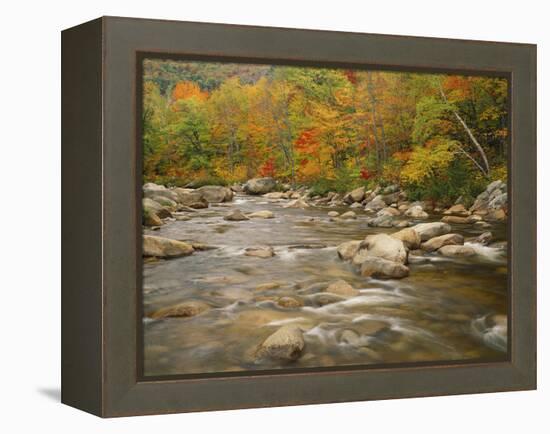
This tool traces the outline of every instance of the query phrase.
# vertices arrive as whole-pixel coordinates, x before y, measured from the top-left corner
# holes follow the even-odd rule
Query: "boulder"
[[[292,361],[298,359],[301,355],[305,345],[302,332],[299,327],[292,325],[285,325],[269,336],[258,348],[255,355],[259,358],[269,358],[286,361]]]
[[[406,228],[390,235],[397,239],[402,241],[406,248],[410,250],[414,250],[419,248],[421,244],[421,240],[420,236],[418,232],[412,228]]]
[[[357,214],[353,211],[348,211],[340,215],[340,218],[343,219],[355,219],[357,218]]]
[[[505,192],[497,195],[489,201],[488,205],[488,209],[496,209],[494,210],[501,209],[506,209],[507,207],[507,193]]]
[[[451,227],[449,224],[442,222],[432,222],[430,223],[424,223],[418,224],[412,227],[419,235],[422,241],[426,241],[431,238],[449,233],[451,231]]]
[[[360,245],[362,241],[359,240],[355,241],[351,241],[345,242],[341,244],[337,247],[337,253],[340,259],[345,260],[351,260],[358,251]]]
[[[211,306],[204,302],[200,301],[191,300],[172,306],[166,307],[152,313],[149,317],[156,319],[167,318],[186,317],[190,317],[198,315],[205,312],[211,308]]]
[[[243,191],[243,186],[239,184],[234,184],[230,186],[230,189],[235,193],[242,193]]]
[[[467,223],[475,223],[483,220],[483,219],[480,215],[474,214],[473,214],[467,217]]]
[[[507,217],[506,212],[502,209],[489,209],[488,213],[484,216],[487,221],[506,221]]]
[[[385,214],[387,215],[383,215],[370,219],[368,222],[369,226],[376,227],[389,228],[394,226],[393,217],[390,215]]]
[[[405,265],[378,257],[365,257],[361,264],[361,268],[360,271],[362,276],[382,279],[399,278],[403,278],[409,275],[409,269]]]
[[[415,205],[410,207],[404,212],[405,216],[413,218],[427,218],[428,214],[424,211],[422,207],[418,205]]]
[[[455,245],[448,245],[441,247],[438,251],[441,255],[449,257],[467,257],[472,256],[476,254],[475,250],[471,246]]]
[[[302,199],[296,199],[289,202],[282,207],[287,208],[292,208],[305,209],[310,207],[310,205]]]
[[[399,192],[393,192],[395,193],[385,194],[381,196],[381,200],[387,205],[391,205],[392,203],[396,203],[399,199],[400,195]]]
[[[229,187],[211,185],[207,185],[201,187],[197,190],[208,203],[218,203],[231,201],[233,197],[233,192]]]
[[[274,218],[274,213],[268,210],[260,210],[262,211],[258,211],[248,214],[248,218],[255,218],[266,219],[270,219]]]
[[[465,217],[470,216],[471,212],[467,210],[463,204],[455,204],[443,212],[444,215],[451,215]]]
[[[177,201],[177,197],[176,193],[172,190],[167,189],[165,186],[159,185],[152,183],[145,183],[142,188],[143,192],[143,197],[150,198],[154,196],[161,197],[166,197],[175,201]]]
[[[410,226],[412,224],[407,220],[399,220],[401,221],[394,222],[393,226],[396,228],[406,228]]]
[[[167,209],[171,212],[175,212],[178,208],[178,203],[175,201],[167,197],[161,196],[151,196],[151,199]]]
[[[390,207],[386,207],[377,212],[376,216],[398,216],[401,214],[399,210],[398,212],[398,209]]]
[[[195,190],[189,189],[180,188],[176,188],[172,191],[177,195],[177,202],[184,206],[196,209],[204,208],[208,208],[208,202],[201,193]]]
[[[442,218],[441,221],[445,223],[454,224],[467,224],[469,221],[467,217],[464,217],[447,215]]]
[[[354,258],[355,263],[357,255],[366,256],[372,256],[403,264],[407,262],[407,251],[402,241],[386,234],[368,235],[360,245],[358,251]]]
[[[159,226],[163,225],[163,222],[154,211],[144,209],[142,215],[142,224],[146,226]]]
[[[365,195],[365,189],[364,187],[360,187],[353,190],[344,196],[344,201],[347,203],[361,202],[364,199]]]
[[[386,207],[386,203],[382,200],[381,196],[376,196],[376,197],[366,204],[364,210],[368,212],[377,212],[382,209]]]
[[[432,238],[421,245],[422,250],[424,250],[428,252],[432,252],[439,249],[444,246],[453,245],[464,245],[464,237],[459,234],[450,233]]]
[[[194,250],[190,244],[181,241],[155,236],[143,235],[143,242],[142,246],[143,250],[143,256],[147,257],[170,258],[180,257],[192,254]]]
[[[359,294],[359,291],[354,288],[344,280],[339,280],[330,284],[325,290],[325,292],[338,295],[347,296],[355,296]]]
[[[481,234],[477,237],[475,238],[474,242],[484,245],[488,245],[492,240],[493,237],[491,232],[488,231]]]
[[[156,214],[160,218],[168,218],[173,216],[169,209],[163,206],[157,202],[149,198],[143,198],[142,201],[142,206],[144,215],[147,214]]]
[[[276,187],[277,184],[274,178],[268,177],[261,178],[254,178],[247,181],[243,188],[246,193],[255,195],[268,193],[273,191]]]
[[[233,210],[228,214],[223,217],[224,220],[231,221],[242,221],[249,220],[249,217],[248,217],[242,213],[243,212],[238,209],[234,209],[236,210]]]
[[[276,254],[275,253],[273,248],[269,246],[257,246],[255,247],[250,247],[245,249],[245,253],[243,253],[247,256],[255,257],[264,259],[272,257]]]

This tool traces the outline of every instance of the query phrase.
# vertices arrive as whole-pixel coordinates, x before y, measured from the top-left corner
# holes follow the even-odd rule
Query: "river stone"
[[[459,234],[449,233],[451,234],[447,234],[432,238],[426,242],[422,243],[421,248],[427,252],[431,252],[439,249],[444,246],[451,245],[464,245],[464,237]]]
[[[253,218],[270,219],[274,218],[274,213],[268,210],[260,210],[262,211],[257,211],[249,214],[247,215],[249,218]]]
[[[507,193],[501,193],[496,196],[489,201],[488,206],[489,209],[498,209],[507,208]]]
[[[176,211],[178,207],[178,203],[167,197],[159,196],[152,196],[151,199],[167,209],[171,212],[175,212]]]
[[[507,218],[505,211],[502,209],[490,209],[487,214],[486,213],[485,219],[489,221],[505,221]]]
[[[262,358],[268,357],[269,358],[290,361],[296,360],[300,357],[305,345],[302,332],[299,327],[292,325],[285,325],[267,338],[258,348],[256,354],[257,357]]]
[[[467,217],[453,216],[445,216],[440,220],[445,223],[456,224],[466,224],[468,223],[468,219]]]
[[[201,193],[195,190],[189,189],[180,188],[176,188],[173,190],[177,197],[176,201],[182,205],[187,206],[194,209],[207,208],[208,206],[208,202]]]
[[[329,211],[327,215],[330,217],[338,217],[340,214],[336,211]]]
[[[218,203],[231,201],[233,197],[233,192],[229,187],[211,185],[207,185],[201,187],[197,190],[208,203]]]
[[[394,226],[393,216],[385,214],[387,215],[382,215],[369,220],[368,222],[369,226],[375,227],[390,228]]]
[[[256,291],[266,291],[279,288],[282,285],[278,282],[267,282],[256,286]]]
[[[392,203],[396,203],[399,199],[399,192],[393,192],[395,193],[386,194],[382,195],[381,198],[383,202],[387,205],[391,205]]]
[[[359,294],[359,292],[344,280],[339,280],[330,284],[325,290],[325,292],[338,295],[347,296],[355,296]]]
[[[365,195],[365,189],[364,187],[360,187],[356,189],[355,189],[350,192],[344,197],[344,201],[348,203],[359,202],[360,202],[364,199]]]
[[[467,217],[467,223],[475,223],[483,220],[483,219],[480,215],[474,214],[473,214]]]
[[[491,224],[487,222],[483,221],[478,221],[474,223],[474,227],[481,229],[484,229],[491,228]]]
[[[143,256],[147,257],[170,258],[180,257],[192,254],[194,250],[190,244],[183,242],[171,239],[155,236],[143,235]]]
[[[353,211],[348,211],[340,215],[340,218],[343,219],[355,219],[357,218],[357,214]]]
[[[277,199],[289,198],[287,197],[289,196],[282,192],[271,192],[263,194],[263,197],[270,199]]]
[[[297,308],[301,307],[305,304],[304,303],[302,299],[296,297],[284,296],[285,297],[280,297],[277,301],[278,305],[284,308]]]
[[[345,260],[351,260],[358,251],[360,245],[362,241],[358,240],[352,241],[345,242],[337,246],[337,252],[340,259]]]
[[[441,255],[449,257],[467,257],[472,256],[476,254],[475,250],[471,246],[455,245],[448,245],[440,248],[438,251]]]
[[[292,208],[305,209],[310,207],[310,205],[302,199],[296,199],[289,202],[282,207],[287,208]]]
[[[235,209],[228,214],[223,217],[224,220],[231,221],[242,221],[249,220],[249,218],[245,215],[239,209]]]
[[[142,187],[143,193],[143,197],[150,198],[154,196],[161,197],[165,197],[175,201],[177,201],[177,194],[172,190],[167,189],[165,186],[159,185],[152,183],[147,183]]]
[[[432,222],[430,223],[424,223],[418,224],[412,227],[419,235],[422,241],[426,241],[431,238],[449,233],[451,231],[451,227],[449,224],[442,222]]]
[[[361,341],[360,335],[355,331],[350,329],[345,329],[341,334],[339,339],[342,343],[354,346],[359,346]]]
[[[397,278],[402,278],[409,275],[409,269],[405,265],[378,257],[366,256],[361,264],[361,275],[365,277],[370,277],[382,279]]]
[[[467,210],[463,204],[455,204],[443,212],[444,215],[451,215],[465,217],[470,216],[471,212]]]
[[[422,207],[418,205],[416,205],[409,207],[405,212],[405,216],[415,218],[427,218],[428,214],[424,211]]]
[[[164,224],[163,222],[154,211],[150,210],[143,209],[142,217],[142,221],[143,225],[152,227],[153,226],[160,226]]]
[[[477,237],[475,238],[474,242],[479,243],[483,245],[487,245],[491,242],[493,237],[491,232],[488,231],[481,234]]]
[[[407,252],[403,242],[396,238],[386,234],[368,235],[360,245],[358,253],[355,255],[362,255],[378,257],[391,261],[403,264],[407,262]]]
[[[274,178],[268,177],[262,178],[254,178],[247,181],[243,188],[246,193],[255,195],[268,193],[273,191],[276,187],[276,182]]]
[[[419,236],[418,232],[411,228],[406,228],[390,235],[397,239],[402,241],[406,248],[410,250],[419,249],[421,242],[420,234]]]
[[[248,256],[260,258],[268,258],[272,257],[276,254],[275,253],[273,248],[269,246],[260,246],[256,247],[250,247],[245,249],[245,255]]]
[[[376,212],[386,207],[386,203],[382,200],[381,196],[376,196],[376,197],[366,204],[364,210],[368,212]]]
[[[165,318],[186,317],[190,317],[198,315],[210,309],[212,307],[205,302],[199,301],[191,300],[172,306],[166,307],[152,313],[149,317],[156,319]]]
[[[169,209],[168,209],[157,202],[149,198],[144,198],[142,201],[142,207],[144,212],[154,213],[160,218],[167,218],[172,217],[172,214]]]
[[[377,216],[398,216],[402,213],[395,208],[390,207],[386,207],[377,212]]]

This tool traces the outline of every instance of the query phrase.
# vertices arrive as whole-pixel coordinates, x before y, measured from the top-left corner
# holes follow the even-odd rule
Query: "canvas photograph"
[[[509,360],[508,178],[510,127],[508,77],[486,74],[394,70],[360,67],[333,67],[199,60],[150,55],[143,59],[138,80],[138,139],[142,161],[140,172],[142,256],[140,284],[139,355],[144,377],[334,368],[492,362]]]

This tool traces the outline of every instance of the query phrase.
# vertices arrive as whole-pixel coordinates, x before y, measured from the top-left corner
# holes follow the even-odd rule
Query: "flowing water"
[[[262,197],[238,196],[232,201],[187,214],[191,220],[169,222],[156,231],[145,230],[146,234],[209,244],[216,249],[195,252],[192,256],[144,263],[144,373],[149,376],[268,369],[415,362],[506,358],[506,325],[501,320],[507,312],[507,249],[471,244],[479,254],[472,258],[445,258],[435,253],[411,260],[409,277],[399,280],[378,280],[360,277],[351,266],[338,258],[335,247],[342,242],[364,238],[367,234],[397,231],[393,229],[368,228],[366,216],[360,209],[357,220],[333,222],[326,216],[329,210],[345,211],[349,209],[317,207],[304,210],[283,208],[288,201],[268,200]],[[279,361],[255,360],[255,349],[280,326],[292,323],[304,330],[305,349],[300,359],[286,364]],[[194,317],[153,320],[146,317],[153,311],[189,300],[203,300],[214,308]],[[325,286],[341,278],[360,291],[359,296],[337,299],[327,305],[323,300]],[[269,209],[276,218],[232,222],[223,220],[223,216],[236,207],[245,213]],[[271,245],[276,255],[266,259],[244,256],[244,249],[256,245]],[[299,297],[305,306],[291,308],[278,306],[277,299],[284,296]],[[453,225],[453,230],[469,238],[484,232],[469,225]],[[494,241],[506,241],[505,224],[491,227]],[[256,288],[269,282],[271,289]]]

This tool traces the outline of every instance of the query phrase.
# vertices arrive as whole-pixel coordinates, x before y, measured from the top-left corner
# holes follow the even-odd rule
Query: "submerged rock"
[[[154,319],[168,318],[185,317],[190,317],[198,315],[210,309],[212,307],[206,303],[201,301],[191,300],[172,306],[166,307],[152,313],[150,317]]]
[[[296,199],[294,200],[293,200],[283,206],[285,208],[294,208],[305,209],[310,207],[310,205],[302,199]]]
[[[347,296],[355,296],[359,294],[359,291],[352,287],[350,284],[343,280],[339,280],[330,284],[325,290],[326,292],[338,295]]]
[[[278,305],[285,308],[291,308],[289,309],[302,307],[304,304],[303,300],[301,298],[288,296],[283,296],[278,299],[277,302]]]
[[[248,217],[242,213],[239,209],[235,209],[225,216],[223,218],[224,220],[231,221],[242,221],[249,220],[249,217]]]
[[[261,258],[268,258],[272,257],[276,254],[275,253],[273,248],[269,246],[259,246],[255,247],[250,247],[245,249],[245,255],[248,256],[256,257]]]
[[[298,359],[301,355],[305,345],[302,332],[299,327],[292,325],[286,325],[277,330],[277,331],[268,337],[259,347],[256,352],[256,356],[259,358],[269,358],[287,361],[292,361]]]
[[[348,211],[340,215],[340,218],[343,219],[355,219],[357,218],[357,214],[353,211]]]
[[[143,256],[147,257],[170,258],[180,257],[192,254],[194,250],[190,244],[184,242],[161,237],[147,235],[143,235]]]
[[[270,219],[274,218],[274,213],[268,210],[260,210],[262,211],[258,211],[248,214],[248,218],[253,218]]]

